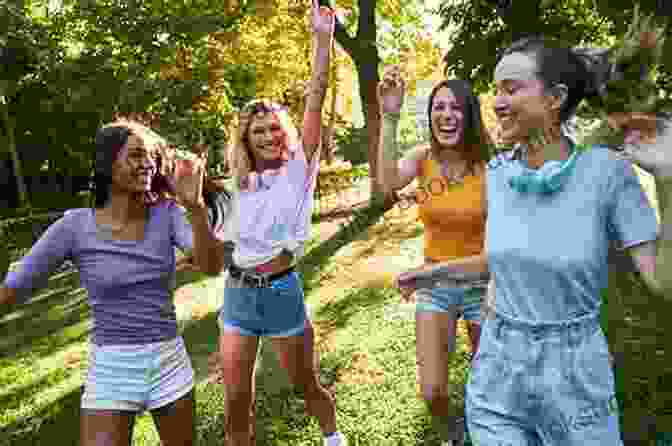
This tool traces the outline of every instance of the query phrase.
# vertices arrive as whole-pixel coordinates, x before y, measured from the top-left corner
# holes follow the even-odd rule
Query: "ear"
[[[552,100],[550,105],[553,110],[560,110],[567,100],[568,94],[568,87],[564,84],[560,83],[553,86],[550,90],[550,96]]]

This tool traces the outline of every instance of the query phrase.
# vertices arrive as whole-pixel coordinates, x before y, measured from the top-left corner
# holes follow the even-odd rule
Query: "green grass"
[[[315,323],[326,325],[330,348],[321,358],[321,381],[335,393],[339,428],[348,435],[351,445],[436,445],[424,405],[416,396],[414,327],[412,321],[388,318],[389,306],[398,302],[397,291],[380,288],[344,288],[337,298],[324,305],[320,300],[320,282],[335,266],[332,260],[347,250],[350,242],[361,236],[345,230],[326,241],[312,240],[306,263],[300,267],[306,281],[307,301],[312,306]],[[86,364],[86,353],[90,324],[82,296],[74,288],[76,276],[53,277],[49,289],[31,304],[0,320],[0,445],[52,445],[57,437],[59,445],[76,445],[78,441],[80,388]],[[221,302],[222,281],[187,272],[178,279],[180,283],[211,310],[202,320],[191,320],[191,305],[178,306],[178,316],[197,376],[197,428],[199,445],[223,445],[223,394],[221,386],[205,382],[208,355],[216,349],[218,332],[214,310]],[[286,384],[286,378],[269,351],[263,348],[262,365],[257,380],[257,436],[259,445],[321,445],[320,432],[316,421],[305,417],[303,401]],[[631,426],[635,426],[641,413],[652,413],[646,405],[654,397],[636,385],[635,370],[646,376],[645,364],[653,364],[650,357],[636,364],[637,345],[646,349],[654,340],[642,337],[639,343],[624,339],[623,315],[618,312],[626,298],[633,305],[642,294],[611,293],[604,320],[611,343],[621,342],[611,350],[633,359],[617,366],[618,391]],[[458,391],[455,405],[460,407],[467,370],[466,348],[461,338],[447,375]],[[136,423],[134,445],[158,446],[159,440],[150,415],[141,415]],[[82,351],[82,361],[71,368],[64,367],[65,358]],[[419,246],[404,243],[403,252],[416,252]],[[370,215],[362,215],[363,227],[373,220]],[[631,284],[625,288],[634,293],[643,293]],[[662,318],[648,325],[664,324]],[[656,400],[664,404],[664,396],[657,396]]]

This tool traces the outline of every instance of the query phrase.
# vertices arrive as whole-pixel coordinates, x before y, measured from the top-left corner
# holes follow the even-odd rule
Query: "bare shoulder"
[[[410,161],[420,162],[428,159],[431,153],[431,146],[428,144],[421,144],[416,146],[411,149],[404,155],[403,159]]]

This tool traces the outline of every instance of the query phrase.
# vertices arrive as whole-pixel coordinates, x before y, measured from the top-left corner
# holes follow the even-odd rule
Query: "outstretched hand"
[[[319,6],[318,0],[312,0],[312,25],[314,34],[321,35],[332,36],[335,28],[335,16],[334,12],[331,8],[324,6]]]
[[[626,144],[621,156],[631,161],[661,180],[672,180],[672,124],[667,123],[667,126],[662,133],[657,136],[654,142],[638,144]]]
[[[403,104],[405,91],[405,84],[401,76],[401,70],[399,66],[395,65],[387,68],[384,73],[382,81],[378,84],[378,97],[383,113],[400,113]]]

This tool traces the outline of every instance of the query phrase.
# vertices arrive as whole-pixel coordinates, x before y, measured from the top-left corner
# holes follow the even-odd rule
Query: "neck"
[[[144,194],[119,194],[111,193],[110,199],[104,209],[109,216],[109,217],[118,222],[123,223],[144,218],[146,209],[146,205],[144,201]]]
[[[458,166],[466,164],[467,160],[464,158],[462,147],[445,147],[435,146],[432,151],[435,158],[439,163],[444,164],[444,163],[451,166]]]
[[[269,160],[261,159],[257,159],[255,165],[256,163],[256,172],[260,173],[266,170],[273,169],[277,169],[283,165],[283,161],[280,157],[276,159]]]
[[[528,150],[527,155],[527,163],[529,168],[539,168],[547,161],[555,160],[560,161],[564,161],[568,159],[571,152],[571,148],[568,140],[559,132],[547,132],[545,135],[545,143],[527,143]]]

